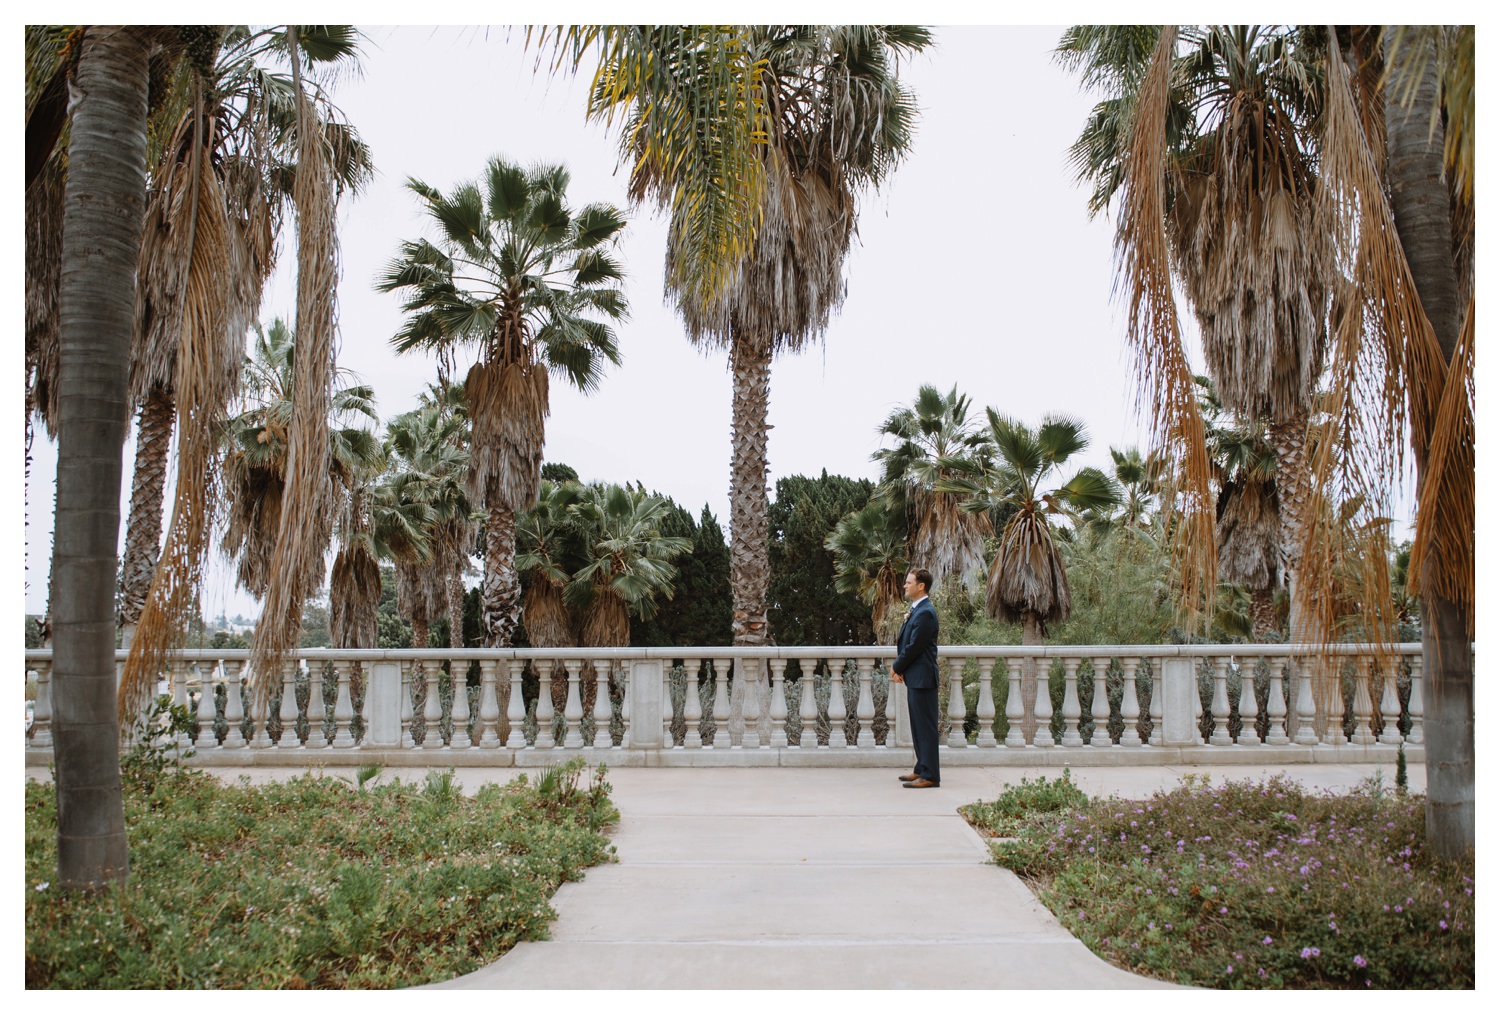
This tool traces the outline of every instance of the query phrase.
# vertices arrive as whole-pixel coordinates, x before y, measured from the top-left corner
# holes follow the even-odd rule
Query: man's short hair
[[[933,578],[931,572],[924,568],[912,568],[909,572],[929,593],[933,587]]]

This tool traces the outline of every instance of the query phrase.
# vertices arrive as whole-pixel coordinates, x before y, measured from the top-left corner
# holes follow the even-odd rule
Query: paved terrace
[[[1071,937],[1013,874],[989,863],[986,844],[955,811],[962,804],[995,797],[1008,782],[1061,775],[1061,767],[949,767],[940,788],[906,792],[896,780],[905,752],[893,752],[890,768],[619,768],[607,773],[622,820],[612,834],[620,863],[595,869],[557,891],[551,941],[522,943],[497,962],[435,989],[876,989],[1161,988],[1168,985],[1116,970]],[[1075,766],[1072,779],[1090,794],[1141,798],[1199,772],[1217,783],[1284,773],[1308,786],[1348,790],[1377,772],[1390,784],[1395,766],[1370,764]],[[465,789],[517,777],[517,768],[457,768],[456,778]],[[260,767],[211,769],[224,779],[276,780],[299,770]],[[384,777],[420,782],[428,768],[386,768]],[[1425,771],[1416,763],[1408,770],[1413,791],[1425,790]],[[355,769],[327,766],[320,770],[353,779]],[[47,778],[46,768],[27,767],[27,777]]]

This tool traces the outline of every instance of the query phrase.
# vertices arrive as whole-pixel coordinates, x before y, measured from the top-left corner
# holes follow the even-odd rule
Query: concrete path
[[[872,989],[1163,988],[1166,984],[1116,970],[1071,936],[1012,873],[989,863],[985,843],[955,811],[962,804],[996,797],[1005,784],[1061,770],[951,769],[939,789],[903,790],[891,770],[623,769],[608,773],[622,819],[614,835],[620,863],[588,871],[584,880],[561,887],[552,902],[559,915],[549,941],[523,943],[489,967],[435,987],[477,989]],[[1189,768],[1074,769],[1074,781],[1091,794],[1143,795],[1178,784]],[[1374,772],[1377,766],[1292,766],[1287,770],[1306,785],[1350,788]],[[1227,766],[1201,770],[1216,782],[1263,776],[1265,768]]]
[[[884,989],[1164,988],[1170,985],[1116,970],[1070,935],[1013,874],[988,862],[987,845],[956,812],[962,804],[995,798],[1008,783],[1061,775],[1062,768],[950,767],[938,789],[904,790],[897,781],[900,765],[885,769],[704,768],[612,768],[607,777],[622,820],[612,832],[620,863],[590,869],[582,881],[562,886],[552,900],[558,915],[549,941],[522,943],[490,967],[425,989]],[[1089,794],[1139,798],[1179,784],[1187,774],[1206,774],[1214,784],[1283,772],[1307,786],[1348,790],[1377,773],[1392,786],[1395,772],[1383,765],[1074,767],[1072,780]],[[460,768],[454,777],[465,789],[516,778],[518,769]],[[259,781],[288,777],[295,769],[215,769],[220,778]],[[426,770],[390,768],[383,776],[419,782]],[[1415,764],[1409,771],[1412,791],[1425,790],[1425,769]],[[47,778],[46,770],[26,769],[28,777]],[[353,779],[353,769],[323,769]]]

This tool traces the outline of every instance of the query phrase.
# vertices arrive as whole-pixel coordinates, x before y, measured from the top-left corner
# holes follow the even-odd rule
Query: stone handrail
[[[533,765],[583,751],[612,765],[901,765],[910,742],[904,693],[890,694],[891,647],[705,647],[654,648],[297,650],[269,686],[268,707],[257,715],[246,672],[248,650],[190,650],[172,653],[158,689],[197,718],[194,730],[178,734],[197,764]],[[940,646],[943,764],[1121,764],[1394,759],[1399,748],[1419,761],[1423,743],[1420,645]],[[27,738],[29,764],[51,751],[51,650],[26,650],[26,667],[37,687]],[[465,693],[453,694],[456,670]]]

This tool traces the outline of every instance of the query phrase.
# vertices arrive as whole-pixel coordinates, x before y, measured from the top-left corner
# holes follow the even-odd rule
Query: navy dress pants
[[[936,687],[918,689],[907,685],[908,708],[916,760],[913,771],[919,777],[935,783],[940,782],[938,755],[939,740],[938,715],[938,691]]]

